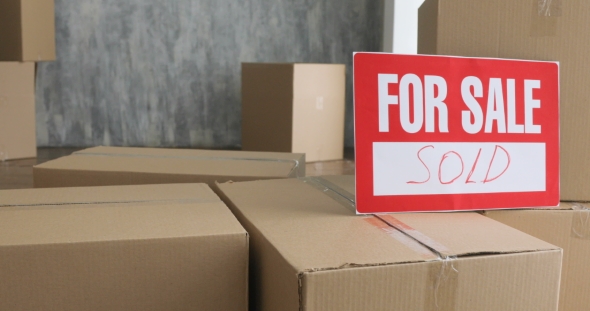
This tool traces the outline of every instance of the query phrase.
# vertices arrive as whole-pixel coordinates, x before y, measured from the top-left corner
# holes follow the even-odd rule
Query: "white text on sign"
[[[487,107],[485,113],[476,98],[482,98],[484,85],[480,78],[473,76],[466,76],[460,86],[462,98],[467,110],[463,110],[461,115],[462,127],[465,132],[470,134],[485,133],[524,133],[537,134],[541,133],[541,126],[534,123],[533,116],[533,110],[541,107],[540,100],[533,98],[533,90],[541,88],[540,80],[524,80],[517,83],[516,79],[490,78],[487,82]],[[399,105],[399,121],[404,131],[408,133],[417,133],[424,128],[427,133],[436,132],[435,115],[438,115],[438,133],[448,133],[448,110],[445,101],[449,90],[446,81],[443,77],[432,75],[426,75],[422,78],[417,75],[410,73],[403,75],[400,80],[398,74],[378,74],[379,132],[389,132],[390,128],[389,111],[389,105]],[[516,90],[517,86],[522,88],[524,107],[524,124],[517,124],[516,119]],[[399,88],[398,95],[389,95],[389,84],[397,84]],[[505,106],[504,97],[507,101]],[[413,106],[412,114],[410,110]]]

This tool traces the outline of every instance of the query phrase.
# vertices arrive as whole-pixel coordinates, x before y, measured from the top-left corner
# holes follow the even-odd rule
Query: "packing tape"
[[[397,229],[390,226],[377,217],[368,217],[364,219],[364,220],[373,226],[380,229],[390,236],[395,239],[402,244],[419,254],[426,260],[434,260],[438,258],[432,251],[416,241],[410,237],[404,234]]]
[[[574,215],[572,219],[572,236],[576,238],[585,239],[590,239],[590,209],[580,203],[574,203],[572,207],[574,211]]]
[[[4,162],[8,160],[8,152],[6,146],[2,144],[0,144],[0,162],[4,163]]]
[[[425,298],[424,310],[455,311],[458,292],[459,271],[456,267],[456,257],[450,256],[445,258],[441,258],[432,265],[429,273],[430,281],[433,286],[432,290],[426,289]]]
[[[535,37],[540,37],[555,36],[557,33],[558,17],[562,16],[562,0],[533,0],[531,19],[531,25],[530,36]]]
[[[557,17],[561,16],[562,12],[562,0],[536,0],[537,2],[537,12],[538,16],[552,17]]]
[[[351,211],[356,213],[355,196],[347,191],[323,178],[319,177],[305,177],[301,178],[298,178],[302,181],[321,191]]]
[[[276,162],[283,163],[292,163],[293,166],[289,172],[288,177],[302,177],[299,170],[300,164],[298,160],[280,159],[264,159],[258,158],[236,157],[219,157],[197,156],[177,156],[155,155],[133,154],[102,153],[95,153],[75,152],[71,155],[78,156],[94,156],[117,157],[145,158],[170,159],[202,160],[223,161],[233,160],[244,161]]]
[[[429,279],[429,283],[433,287],[425,289],[424,310],[433,310],[450,311],[455,310],[458,284],[458,275],[459,271],[456,267],[456,262],[457,256],[451,255],[451,251],[447,247],[428,236],[401,221],[390,214],[375,214],[374,216],[388,225],[397,230],[418,243],[435,255],[436,261],[429,263],[430,267],[428,275]]]
[[[428,275],[430,287],[425,289],[424,310],[451,311],[455,310],[458,284],[458,275],[459,271],[456,266],[456,256],[452,255],[450,250],[441,243],[410,226],[404,223],[391,214],[373,214],[372,217],[367,217],[363,219],[371,225],[381,230],[402,244],[419,254],[426,262],[424,263],[430,265]],[[318,177],[299,178],[304,182],[323,192],[348,209],[355,212],[355,199],[354,195],[323,178]]]

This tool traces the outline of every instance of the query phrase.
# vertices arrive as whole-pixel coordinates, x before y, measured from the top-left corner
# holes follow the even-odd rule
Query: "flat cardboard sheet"
[[[560,302],[559,311],[585,310],[590,304],[590,297],[588,293],[590,289],[590,271],[588,267],[588,258],[590,258],[590,212],[586,204],[574,203],[561,203],[560,207],[549,207],[545,209],[530,209],[510,211],[485,211],[484,215],[531,235],[560,247],[564,249],[563,258],[562,277],[560,291]]]
[[[34,167],[34,184],[36,188],[53,187],[114,185],[201,182],[212,184],[216,182],[252,180],[261,179],[297,177],[305,176],[305,154],[258,152],[224,151],[176,149],[109,147],[95,147],[83,150],[61,158],[38,165]]]
[[[12,190],[0,191],[0,295],[0,310],[180,310],[247,310],[248,235],[228,209],[206,184],[171,184],[160,185]]]
[[[502,310],[556,310],[560,275],[561,249],[475,213],[428,214],[404,214],[368,216],[356,216],[349,202],[355,198],[346,189],[354,188],[353,176],[244,182],[218,184],[221,196],[251,235],[251,308],[258,310]]]

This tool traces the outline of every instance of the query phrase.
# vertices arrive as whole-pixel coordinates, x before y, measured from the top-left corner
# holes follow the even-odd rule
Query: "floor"
[[[20,189],[33,187],[33,166],[57,158],[68,155],[80,149],[81,148],[39,148],[37,158],[31,159],[15,160],[0,162],[0,189]],[[306,172],[307,176],[331,175],[343,175],[354,174],[354,152],[352,148],[344,150],[344,160],[314,162],[306,164]]]

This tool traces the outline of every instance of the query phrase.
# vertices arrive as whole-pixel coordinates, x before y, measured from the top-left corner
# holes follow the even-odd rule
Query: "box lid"
[[[62,188],[50,189],[0,190],[0,246],[15,245],[60,244],[122,240],[139,240],[209,236],[246,235],[245,231],[223,202],[204,184],[168,184],[161,185]]]
[[[351,193],[347,191],[354,188],[354,176],[331,177],[230,183],[220,184],[219,188],[239,213],[238,217],[256,225],[257,229],[296,270],[301,272],[340,269],[344,268],[429,261],[447,257],[514,253],[558,249],[554,246],[475,213],[432,213],[356,216],[350,205]]]
[[[264,152],[229,151],[209,150],[181,149],[147,148],[117,147],[105,147],[101,146],[78,151],[69,156],[64,157],[35,166],[36,169],[52,169],[98,171],[113,172],[134,172],[164,174],[222,176],[249,176],[272,177],[304,176],[305,159],[303,154]]]

